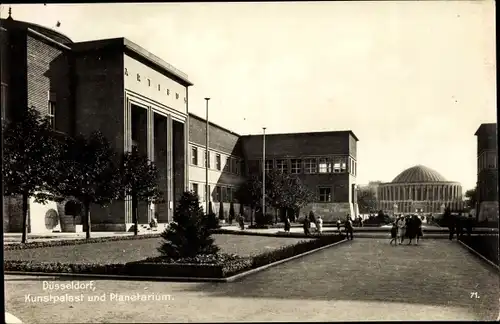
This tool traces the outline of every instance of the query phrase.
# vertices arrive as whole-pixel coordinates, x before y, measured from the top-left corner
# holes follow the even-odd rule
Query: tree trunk
[[[90,209],[90,202],[86,201],[84,201],[84,215],[86,230],[86,239],[90,239],[91,237],[90,233],[91,231]]]
[[[22,243],[27,243],[28,225],[28,200],[29,198],[27,193],[23,193],[22,198],[22,211],[23,215],[22,230]]]
[[[137,196],[134,194],[132,194],[132,215],[134,226],[134,235],[138,236],[138,205]]]

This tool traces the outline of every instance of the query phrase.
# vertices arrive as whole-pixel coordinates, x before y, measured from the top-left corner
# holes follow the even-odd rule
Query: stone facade
[[[498,197],[498,160],[497,137],[497,126],[494,122],[487,124],[481,124],[475,134],[477,137],[477,159],[478,159],[477,199],[478,203],[476,213],[478,220],[498,220],[499,216]]]

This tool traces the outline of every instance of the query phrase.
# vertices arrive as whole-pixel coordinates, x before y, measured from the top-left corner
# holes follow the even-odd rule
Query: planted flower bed
[[[484,257],[498,266],[499,264],[499,238],[498,234],[489,235],[485,234],[484,235],[468,236],[462,236],[459,240],[480,254]]]
[[[73,245],[86,244],[107,242],[116,241],[135,240],[142,239],[159,238],[161,234],[159,232],[154,234],[134,235],[120,236],[106,237],[102,237],[86,239],[71,239],[52,241],[48,241],[30,242],[22,244],[14,244],[4,245],[4,250],[18,250],[40,248],[62,246],[69,246]]]
[[[232,254],[199,255],[191,258],[174,258],[155,257],[133,262],[113,264],[78,263],[80,264],[39,262],[30,261],[8,260],[4,261],[4,271],[59,273],[100,274],[139,276],[178,277],[207,278],[224,278],[265,265],[292,257],[327,245],[342,241],[345,237],[338,235],[328,235],[311,240],[299,242],[295,244],[282,247],[278,249],[253,256],[242,257]]]

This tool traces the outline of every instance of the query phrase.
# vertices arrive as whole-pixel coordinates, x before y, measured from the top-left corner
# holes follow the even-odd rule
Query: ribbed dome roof
[[[405,183],[428,182],[446,182],[447,180],[440,174],[436,171],[422,165],[418,165],[405,170],[395,177],[392,183]]]

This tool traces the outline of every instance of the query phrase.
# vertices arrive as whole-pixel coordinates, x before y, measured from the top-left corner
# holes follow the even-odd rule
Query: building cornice
[[[36,31],[30,28],[27,28],[28,33],[29,33],[45,40],[63,49],[67,50],[71,50],[71,48],[59,42],[55,41],[55,40]]]

